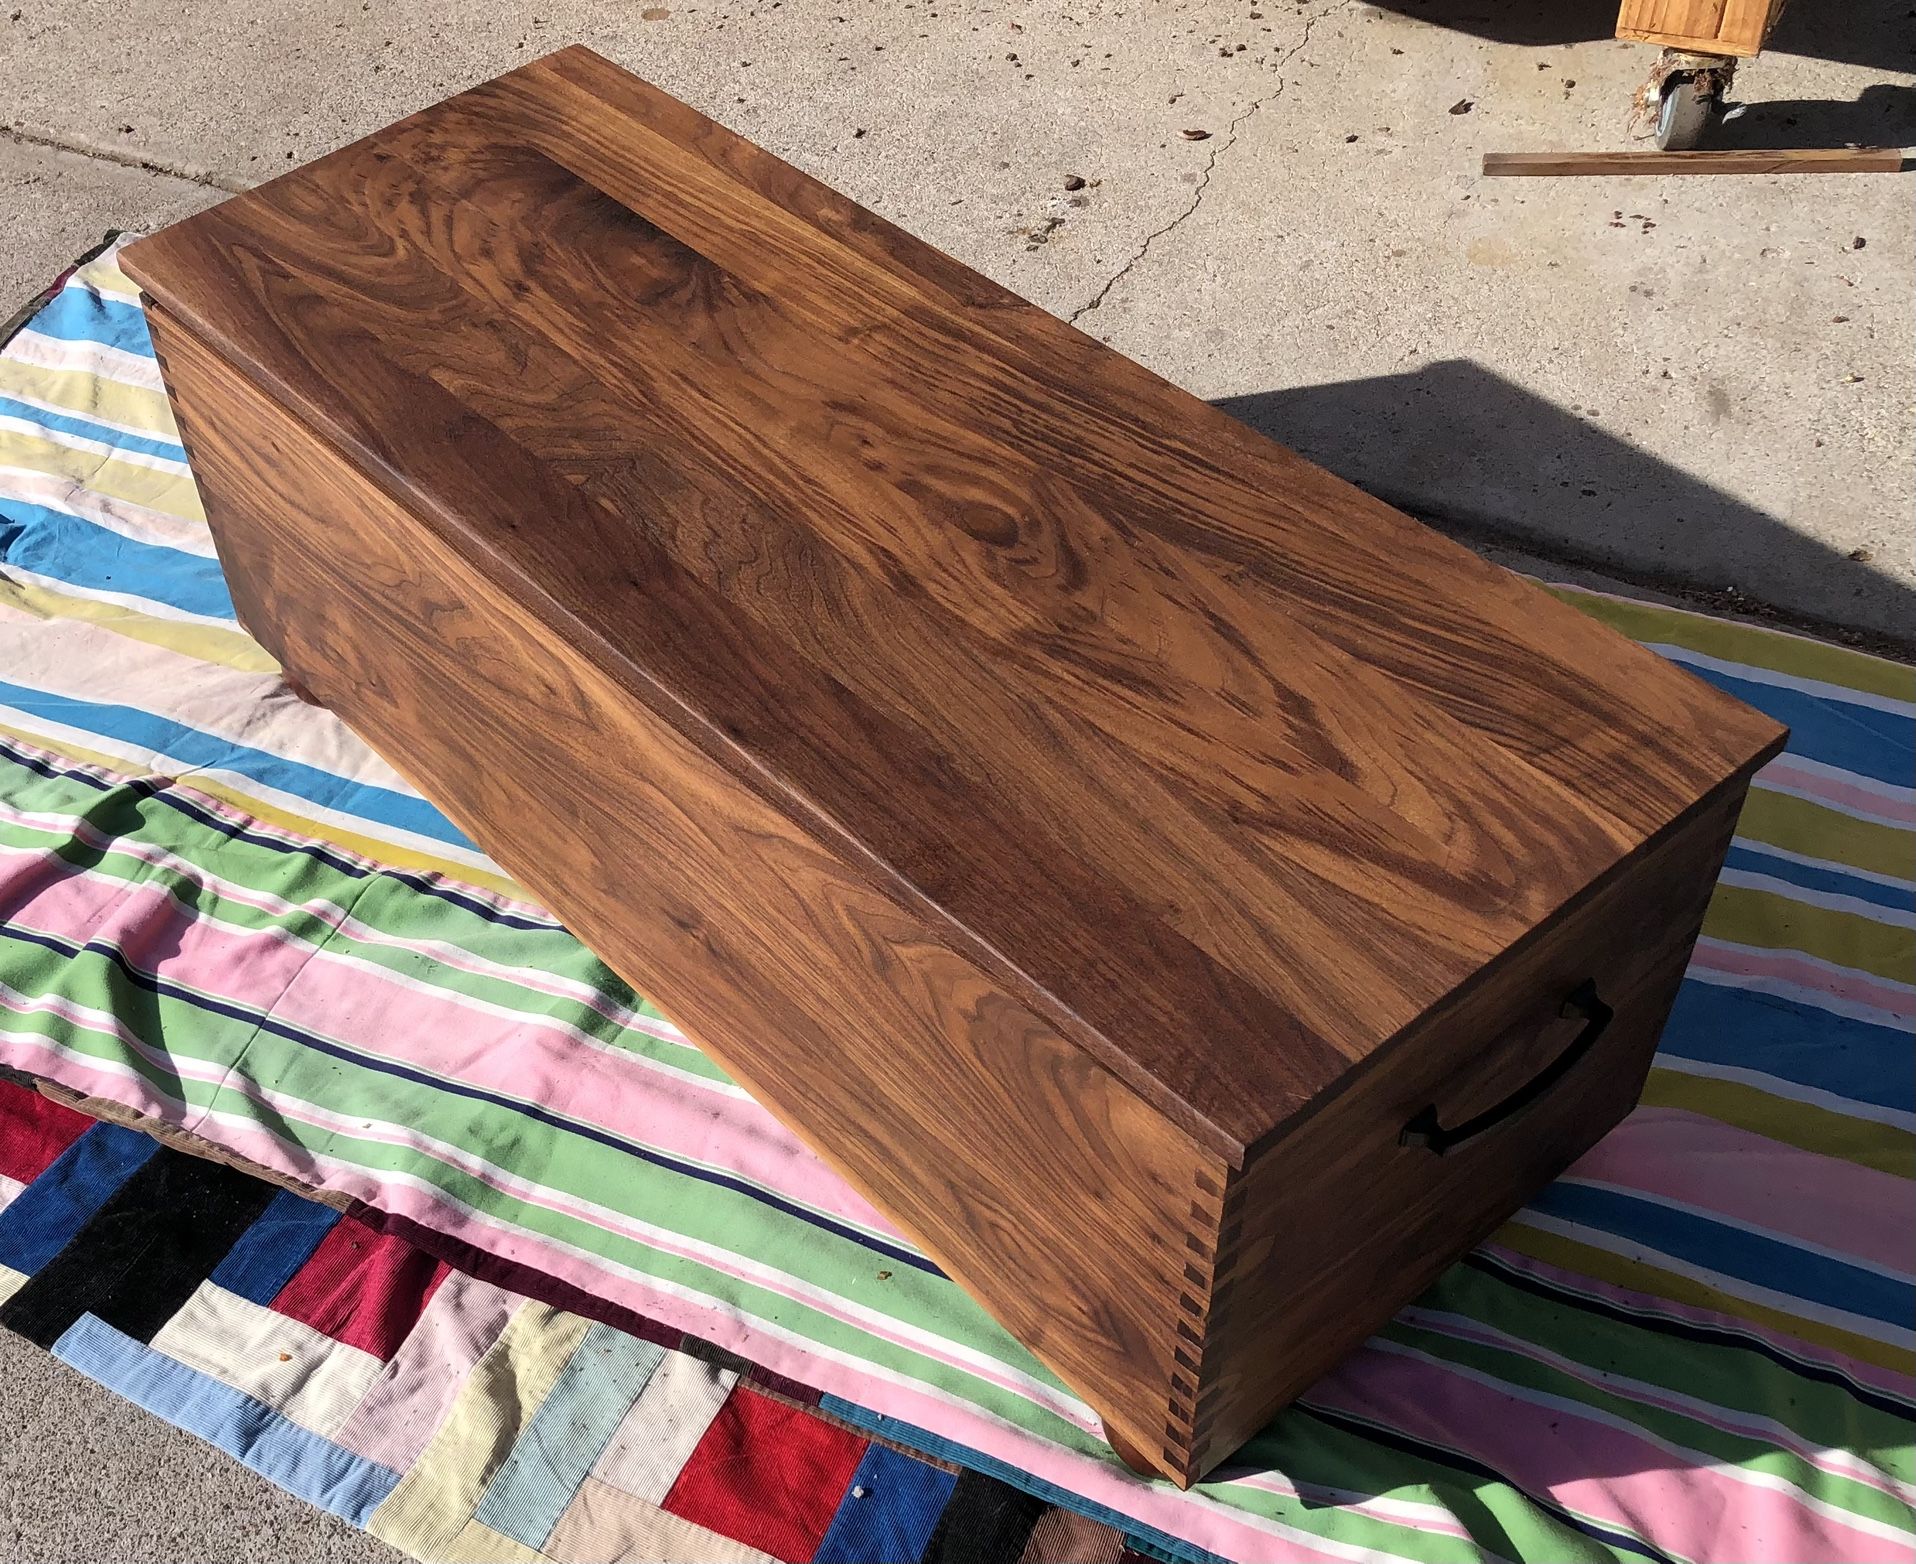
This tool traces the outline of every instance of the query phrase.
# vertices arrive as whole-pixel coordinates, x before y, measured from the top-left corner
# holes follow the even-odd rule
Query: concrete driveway
[[[1598,149],[1627,145],[1627,104],[1654,51],[1612,40],[1610,0],[1149,0],[968,4],[955,0],[549,1],[515,8],[457,0],[201,0],[136,0],[0,0],[0,316],[110,227],[150,229],[561,43],[585,41],[1013,288],[1358,482],[1483,546],[1561,574],[1587,570],[1854,633],[1916,642],[1912,509],[1916,175],[1485,181],[1475,171],[1484,150]],[[74,1483],[72,1420],[8,1447],[0,1552],[14,1560],[361,1556],[358,1543],[285,1505],[268,1534],[246,1535],[254,1502],[227,1503],[247,1477],[49,1365],[5,1374],[6,1396],[56,1396],[90,1427],[87,1481]],[[1738,78],[1749,112],[1727,132],[1753,145],[1916,142],[1916,34],[1905,0],[1796,0],[1771,50]]]
[[[991,275],[1362,484],[1457,532],[1649,582],[1741,595],[1801,618],[1913,639],[1911,375],[1914,175],[1486,181],[1475,172],[1482,151],[1625,146],[1628,102],[1654,51],[1613,40],[1610,0],[1141,0],[1032,4],[569,0],[512,8],[455,0],[197,0],[190,10],[158,0],[6,0],[0,22],[11,144],[0,141],[0,299],[20,296],[108,226],[153,227],[563,42],[586,41]],[[1741,73],[1735,138],[1764,145],[1916,142],[1916,36],[1905,0],[1797,0],[1770,52]]]

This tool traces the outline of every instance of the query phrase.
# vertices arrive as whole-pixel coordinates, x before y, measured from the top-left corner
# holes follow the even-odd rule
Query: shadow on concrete
[[[1908,0],[1792,0],[1769,40],[1768,50],[1873,68],[1907,71],[1916,70],[1916,28],[1910,20]],[[1618,9],[1617,0],[1370,0],[1375,5],[1424,22],[1501,43],[1541,47],[1613,37]]]
[[[1916,653],[1916,592],[1877,569],[1872,560],[1851,558],[1469,361],[1448,359],[1411,373],[1218,399],[1216,406],[1341,476],[1473,546],[1517,550],[1693,599],[1699,606],[1766,618],[1909,659]]]
[[[1911,20],[1909,0],[1793,0],[1776,25],[1767,45],[1769,50],[1877,69],[1916,73],[1916,20]]]
[[[1503,44],[1532,47],[1547,47],[1613,36],[1618,7],[1614,0],[1482,0],[1370,0],[1380,8],[1429,24]]]
[[[1800,148],[1849,146],[1902,147],[1916,143],[1916,86],[1877,84],[1866,88],[1854,101],[1792,100],[1748,103],[1740,114],[1717,125],[1707,145],[1725,148]],[[1916,20],[1910,21],[1911,30],[1916,33]]]

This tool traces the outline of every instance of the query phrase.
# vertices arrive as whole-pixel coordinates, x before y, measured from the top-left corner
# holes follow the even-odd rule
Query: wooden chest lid
[[[870,866],[974,962],[1207,1146],[1237,1161],[1694,807],[1775,751],[1781,730],[1757,713],[1244,427],[586,50],[573,47],[477,88],[128,248],[124,265],[163,308],[572,640],[618,668],[632,688],[834,852]]]

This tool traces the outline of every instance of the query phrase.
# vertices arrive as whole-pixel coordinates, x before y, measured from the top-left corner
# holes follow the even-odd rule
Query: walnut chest
[[[1775,724],[1242,426],[593,54],[571,48],[457,97],[129,248],[239,613],[290,673],[408,775],[620,973],[657,1000],[1095,1408],[1126,1459],[1185,1484],[1209,1469],[1613,1125],[1634,1103],[1752,772],[1783,740]]]

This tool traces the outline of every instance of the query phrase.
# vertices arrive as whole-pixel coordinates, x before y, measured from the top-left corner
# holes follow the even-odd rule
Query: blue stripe
[[[56,721],[94,735],[108,736],[165,756],[187,769],[222,769],[329,810],[399,828],[442,842],[469,848],[471,844],[442,814],[422,799],[349,779],[213,735],[135,707],[92,702],[0,681],[0,703],[40,719]]]
[[[1846,686],[1834,680],[1764,668],[1759,664],[1735,664],[1727,673],[1728,677],[1739,678],[1746,669],[1753,682],[1768,682],[1761,676],[1769,675],[1786,680],[1799,677],[1816,687],[1812,690],[1798,690],[1798,694],[1847,710],[1854,705],[1878,711],[1873,702],[1879,698],[1909,704],[1910,697],[1886,691],[1869,691],[1859,687]],[[1687,671],[1707,680],[1712,672],[1699,660],[1712,654],[1697,652],[1666,642],[1649,641],[1642,644],[1667,660],[1677,663]],[[1787,688],[1791,686],[1769,683],[1770,688]],[[1911,679],[1910,688],[1916,691],[1916,679]],[[1916,720],[1915,713],[1904,720]]]
[[[112,780],[81,768],[56,765],[48,756],[32,754],[0,735],[0,758],[42,777],[82,785],[103,793],[123,791],[156,803],[229,840],[322,864],[328,869],[354,879],[384,878],[402,883],[410,889],[448,903],[484,921],[515,930],[554,932],[562,927],[554,921],[506,911],[475,896],[465,894],[439,874],[368,863],[346,852],[311,838],[288,840],[249,829],[238,821],[204,808],[175,791],[165,779]]]
[[[1763,851],[1759,844],[1734,844],[1726,857],[1725,867],[1774,878],[1809,891],[1849,897],[1894,911],[1916,914],[1916,886],[1895,887],[1844,872],[1841,866],[1831,863],[1808,865],[1777,857]]]
[[[30,1276],[55,1257],[116,1192],[156,1151],[159,1143],[138,1131],[117,1125],[95,1124],[70,1145],[0,1213],[0,1264]]]
[[[1861,706],[1838,702],[1704,668],[1691,668],[1693,673],[1791,727],[1788,754],[1806,758],[1884,783],[1909,788],[1916,763],[1916,724],[1906,717]]]
[[[66,287],[36,314],[26,329],[57,340],[94,342],[150,358],[154,355],[144,313],[138,305],[110,299],[80,287]]]
[[[399,1474],[296,1425],[265,1404],[136,1341],[88,1314],[80,1317],[53,1346],[54,1355],[117,1394],[226,1452],[286,1491],[361,1528],[398,1483]]]
[[[204,556],[132,539],[108,528],[55,510],[0,497],[0,561],[80,589],[117,592],[211,619],[234,620],[233,606],[217,562]]]
[[[739,1177],[684,1162],[589,1123],[563,1116],[534,1101],[518,1101],[448,1077],[411,1068],[300,1030],[269,1012],[185,989],[135,965],[112,940],[95,939],[81,945],[47,934],[0,923],[0,940],[10,939],[47,949],[72,960],[86,952],[107,959],[130,982],[154,994],[255,1027],[332,1058],[440,1092],[488,1104],[507,1113],[539,1122],[560,1132],[599,1144],[684,1177],[725,1189],[892,1260],[938,1277],[944,1273],[929,1259],[785,1199],[772,1190]]]
[[[340,1211],[282,1189],[227,1253],[208,1279],[216,1286],[261,1306],[268,1306],[341,1218]]]
[[[1906,1330],[1916,1313],[1916,1288],[1871,1270],[1811,1252],[1795,1245],[1633,1195],[1558,1181],[1533,1198],[1530,1209],[1647,1245],[1664,1255],[1684,1260],[1722,1274]]]
[[[177,443],[133,433],[95,422],[77,414],[51,411],[0,394],[0,417],[14,417],[43,428],[104,443],[119,449],[184,462],[186,458],[183,447]]]
[[[1693,980],[1683,983],[1658,1049],[1660,1053],[1710,1064],[1747,1069],[1858,1102],[1900,1111],[1916,1111],[1916,1072],[1911,1072],[1909,1034],[1751,990]]]

